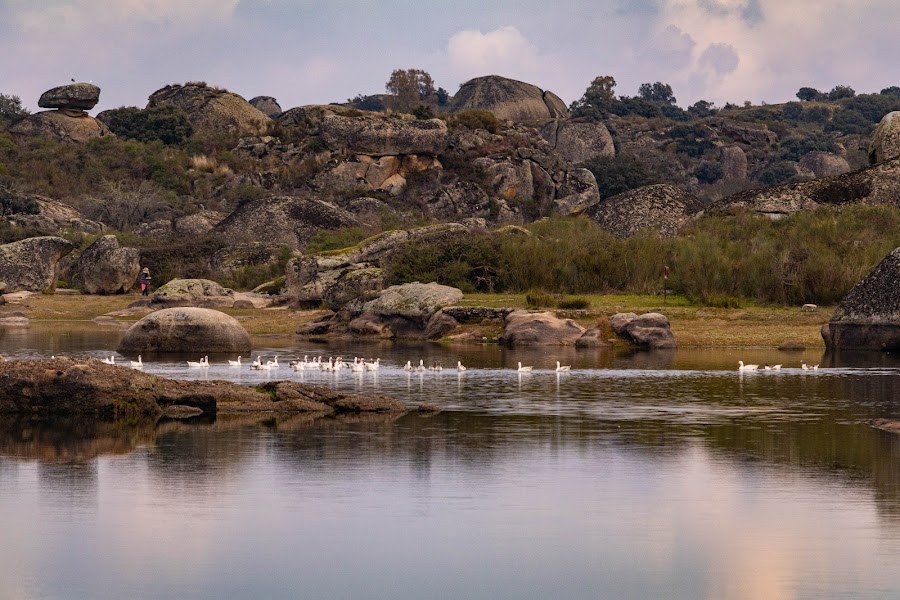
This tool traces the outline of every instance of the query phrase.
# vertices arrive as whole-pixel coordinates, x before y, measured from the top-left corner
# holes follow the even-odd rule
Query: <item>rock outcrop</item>
[[[762,190],[749,190],[726,198],[711,205],[707,212],[733,213],[739,211],[754,211],[773,218],[779,218],[801,210],[811,210],[822,206],[858,203],[863,204],[900,206],[900,157],[880,162],[874,166],[841,175],[797,183],[780,185]]]
[[[664,315],[657,313],[646,313],[639,316],[634,313],[617,313],[610,317],[609,324],[614,333],[629,343],[644,349],[672,349],[678,347],[671,331],[669,320]]]
[[[57,109],[63,109],[84,111],[92,109],[99,101],[100,87],[89,83],[76,83],[53,88],[43,93],[40,97],[38,104],[40,108]]]
[[[275,118],[281,114],[283,110],[274,97],[268,96],[258,96],[249,100],[249,104],[270,118]]]
[[[628,191],[596,203],[584,210],[584,214],[617,237],[624,238],[630,237],[642,231],[648,231],[664,237],[673,237],[703,209],[703,203],[692,195],[669,184],[657,184]]]
[[[869,147],[869,163],[873,165],[895,158],[900,157],[900,111],[894,111],[884,116],[880,122],[876,129]]]
[[[507,346],[549,345],[562,346],[574,345],[584,334],[586,329],[571,319],[561,319],[549,312],[535,312],[519,310],[508,314],[505,321],[505,331],[499,342]]]
[[[291,381],[267,382],[255,388],[223,381],[176,381],[121,366],[108,365],[97,359],[54,358],[50,360],[30,360],[0,361],[0,414],[43,418],[76,416],[108,421],[141,417],[156,418],[177,408],[194,410],[193,414],[241,413],[264,412],[283,413],[300,412],[321,414],[402,413],[408,410],[401,402],[385,396],[367,396],[341,393],[322,387]]]
[[[575,164],[580,164],[597,157],[615,157],[615,149],[613,140],[606,126],[601,122],[569,119],[557,119],[548,122],[541,126],[540,131],[543,138],[547,140],[551,147],[565,160]]]
[[[169,85],[151,94],[148,100],[147,109],[159,106],[174,106],[183,110],[195,130],[210,132],[238,132],[252,135],[264,132],[270,123],[270,119],[240,96],[226,90],[210,86],[204,83],[189,82],[183,85]]]
[[[194,278],[196,279],[174,279],[155,290],[151,301],[152,305],[169,307],[184,306],[192,306],[204,308],[228,307],[234,306],[235,294],[233,290],[224,287],[212,280]]]
[[[320,200],[295,196],[278,196],[246,202],[213,229],[217,235],[233,244],[263,240],[269,243],[280,244],[302,250],[310,238],[318,231],[347,227],[358,226],[359,222],[354,216],[332,204]]]
[[[140,254],[139,249],[121,246],[115,235],[106,235],[99,238],[82,253],[76,262],[73,269],[75,281],[81,285],[87,294],[104,294],[125,293],[133,287],[140,271]]]
[[[36,211],[21,212],[1,217],[13,225],[51,235],[66,229],[88,233],[98,233],[104,228],[104,224],[84,218],[78,211],[66,204],[41,196],[28,194],[22,196],[22,200],[33,202]]]
[[[850,171],[851,169],[848,161],[844,158],[835,154],[824,152],[814,151],[806,154],[800,159],[799,164],[800,168],[809,171],[817,178],[827,177],[841,175]]]
[[[721,148],[720,157],[723,173],[723,178],[727,180],[743,180],[747,178],[748,168],[748,162],[746,154],[740,146],[727,146]]]
[[[320,135],[329,149],[337,152],[375,156],[398,155],[425,155],[433,157],[442,153],[447,146],[448,134],[446,123],[439,119],[420,120],[405,114],[394,114],[389,116],[364,113],[358,116],[346,116],[339,114],[324,114],[320,124]]]
[[[887,255],[875,269],[854,287],[842,300],[829,321],[822,329],[822,336],[827,348],[833,350],[869,350],[892,351],[900,350],[900,266],[900,247]]]
[[[492,112],[497,118],[523,123],[568,117],[568,111],[564,102],[552,92],[542,90],[534,85],[498,76],[494,75],[473,79],[463,84],[453,98],[450,109],[455,112],[470,110],[484,110]]]
[[[59,273],[59,261],[77,247],[73,243],[60,237],[46,236],[26,239],[0,246],[0,282],[6,283],[6,293],[18,291],[34,291],[54,290]]]
[[[138,321],[127,330],[118,348],[119,353],[132,355],[154,353],[226,353],[248,355],[251,348],[250,336],[237,320],[227,314],[210,309],[189,307],[165,309],[149,314]]]
[[[14,124],[9,130],[14,135],[26,137],[44,137],[66,142],[83,143],[96,138],[113,135],[105,124],[81,111],[65,110],[50,110],[36,113],[28,116]]]

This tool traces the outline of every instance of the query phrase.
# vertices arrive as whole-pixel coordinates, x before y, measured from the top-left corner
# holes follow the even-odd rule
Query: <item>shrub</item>
[[[723,166],[718,162],[708,161],[704,161],[694,170],[694,174],[700,182],[710,184],[714,183],[722,178],[724,174]]]
[[[601,199],[605,199],[632,189],[646,186],[656,182],[641,162],[629,155],[618,154],[613,157],[597,157],[582,165],[592,172],[597,182],[600,193]]]
[[[103,120],[114,134],[126,139],[133,139],[144,142],[159,141],[166,145],[180,145],[193,135],[193,128],[182,110],[173,106],[161,106],[141,110],[135,107],[122,107],[105,111],[103,115]]]
[[[501,129],[501,123],[492,112],[483,110],[469,110],[450,114],[446,118],[448,128],[452,131],[460,127],[464,127],[470,130],[475,130],[482,129],[494,134],[498,133]]]
[[[686,154],[691,157],[698,158],[702,156],[711,150],[715,149],[715,144],[711,141],[712,132],[708,127],[698,124],[692,125],[679,125],[671,128],[667,133],[668,137],[676,141],[676,146],[675,151]]]
[[[35,200],[18,192],[11,186],[0,184],[0,216],[8,216],[18,214],[40,214],[40,208]]]
[[[568,310],[580,310],[589,308],[591,304],[587,298],[581,297],[573,297],[560,300],[558,303],[558,308]]]
[[[121,182],[115,182],[104,180],[100,186],[99,193],[90,197],[86,204],[84,212],[88,218],[101,222],[108,226],[119,230],[155,219],[165,211],[165,207],[159,198],[158,190],[152,183],[147,181],[136,184]]]
[[[529,308],[548,308],[556,306],[556,299],[553,294],[539,289],[531,289],[526,294],[526,303]]]
[[[836,131],[845,134],[856,134],[867,135],[871,133],[875,128],[874,124],[861,113],[852,109],[842,108],[835,113],[825,127],[825,131]]]
[[[773,186],[794,181],[797,177],[797,170],[793,165],[786,162],[778,162],[768,166],[757,175],[756,179],[765,186]]]

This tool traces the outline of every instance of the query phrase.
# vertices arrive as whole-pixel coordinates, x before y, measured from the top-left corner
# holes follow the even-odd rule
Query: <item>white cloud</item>
[[[461,73],[501,73],[533,67],[538,61],[538,50],[513,26],[508,26],[485,33],[474,30],[459,31],[450,38],[447,49],[452,68]]]

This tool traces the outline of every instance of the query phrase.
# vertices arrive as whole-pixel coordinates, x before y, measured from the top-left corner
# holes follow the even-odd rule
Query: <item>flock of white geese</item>
[[[329,357],[326,362],[322,356],[318,356],[311,359],[306,354],[302,359],[292,360],[287,365],[279,364],[277,355],[271,360],[263,362],[261,354],[248,365],[252,370],[274,370],[286,365],[296,371],[317,370],[325,372],[338,372],[345,368],[353,372],[367,372],[378,371],[381,365],[381,358],[367,360],[359,357],[354,357],[353,362],[347,362],[341,357]],[[421,358],[415,366],[409,359],[402,369],[409,372],[444,371],[442,363],[436,362],[427,366]],[[208,356],[204,356],[197,361],[186,360],[188,368],[204,369],[210,367]],[[229,359],[227,363],[229,367],[235,367],[240,368],[248,363],[241,363],[243,357],[239,356],[234,360]],[[144,367],[140,354],[137,361],[129,359],[128,364],[131,368],[140,369]],[[103,363],[114,365],[125,365],[125,362],[117,363],[114,354],[102,359]],[[533,372],[534,366],[524,366],[519,361],[516,371],[520,373]],[[568,372],[572,369],[570,365],[562,365],[557,360],[555,372]],[[459,372],[463,372],[468,369],[458,360],[455,369]]]
[[[782,368],[782,364],[769,365],[767,362],[763,366],[756,364],[745,364],[742,360],[738,360],[738,370],[741,371],[774,370],[779,370]],[[819,364],[812,365],[808,365],[804,362],[801,362],[801,370],[816,370],[819,368]]]

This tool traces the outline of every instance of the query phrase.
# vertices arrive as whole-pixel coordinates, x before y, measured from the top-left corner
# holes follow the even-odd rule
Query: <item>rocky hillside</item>
[[[212,276],[226,272],[236,278],[249,267],[262,267],[277,275],[295,253],[346,246],[385,230],[479,218],[489,227],[528,224],[544,217],[585,214],[618,238],[649,231],[672,237],[702,214],[748,208],[773,216],[831,203],[896,204],[894,152],[898,119],[885,118],[873,142],[876,125],[890,111],[900,109],[900,96],[889,93],[772,105],[681,110],[676,107],[621,103],[627,110],[589,114],[576,102],[570,111],[552,91],[495,75],[467,81],[438,111],[423,105],[412,112],[364,111],[348,105],[302,106],[283,110],[275,98],[260,95],[248,101],[234,93],[198,81],[167,86],[151,94],[145,107],[107,109],[94,118],[85,113],[99,103],[100,89],[87,83],[55,87],[41,96],[40,107],[51,109],[10,122],[0,141],[0,243],[38,235],[66,235],[79,243],[101,232],[134,233],[142,262],[153,262],[173,276]]]

